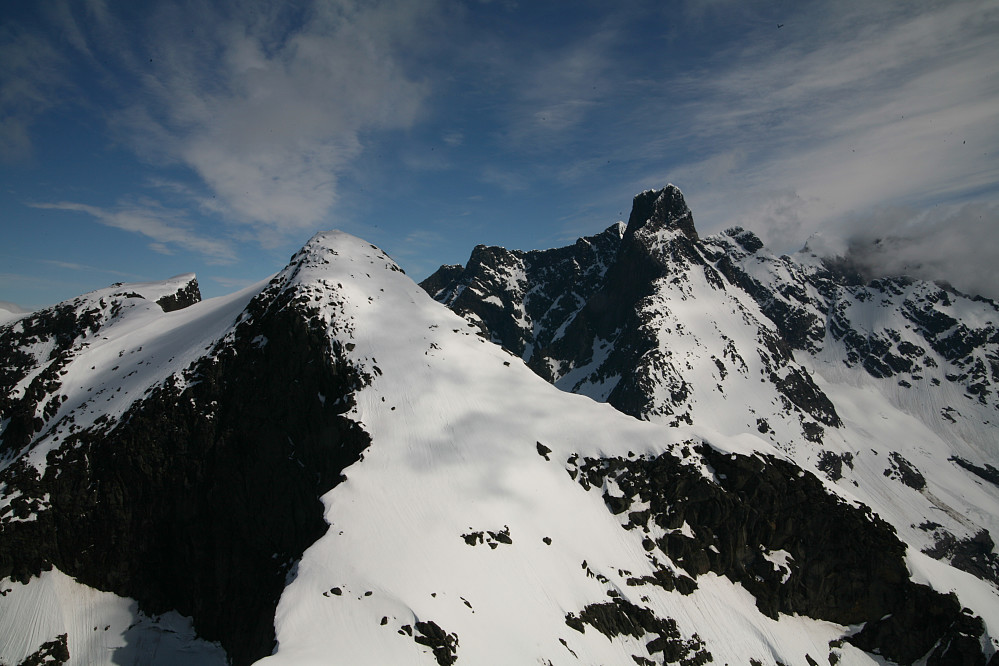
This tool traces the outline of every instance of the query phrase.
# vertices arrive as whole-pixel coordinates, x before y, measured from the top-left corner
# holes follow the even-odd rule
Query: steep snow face
[[[753,234],[737,228],[703,240],[696,235],[689,211],[674,187],[639,195],[618,253],[589,302],[560,327],[561,341],[535,353],[547,356],[545,364],[531,367],[562,389],[603,400],[635,416],[675,427],[692,424],[729,434],[753,432],[756,451],[788,457],[826,481],[843,498],[864,503],[889,522],[914,552],[931,556],[979,579],[993,599],[999,584],[999,563],[993,537],[999,529],[998,415],[993,383],[999,375],[996,304],[920,281],[893,278],[860,285],[855,277],[812,256],[774,257]]]
[[[916,416],[941,437],[957,441],[955,455],[972,458],[977,465],[999,459],[999,395],[993,384],[999,377],[999,307],[989,299],[970,297],[943,286],[906,278],[887,278],[866,283],[805,250],[792,257],[775,257],[753,245],[751,253],[737,244],[748,233],[736,229],[706,240],[706,247],[717,256],[727,275],[754,297],[790,344],[816,358],[817,370],[833,381],[861,385],[884,394],[899,410]]]
[[[857,527],[885,545],[870,556],[904,579],[905,566],[893,558],[905,548],[883,527],[823,490],[820,481],[790,465],[752,456],[770,445],[754,434],[726,435],[705,426],[666,427],[633,419],[584,397],[554,390],[514,356],[477,335],[478,326],[440,307],[373,246],[340,232],[316,236],[304,250],[308,257],[294,279],[327,286],[331,300],[315,299],[321,318],[346,351],[347,358],[370,377],[351,413],[373,440],[362,461],[346,470],[346,480],[323,497],[330,531],[305,552],[277,608],[277,649],[266,665],[324,663],[333,655],[345,663],[540,663],[563,664],[705,663],[710,653],[716,663],[803,663],[806,654],[823,658],[832,653],[844,663],[879,663],[843,638],[853,631],[843,624],[793,615],[794,595],[775,595],[772,608],[752,593],[748,562],[765,562],[757,586],[779,586],[817,573],[804,551],[794,550],[801,562],[791,565],[770,531],[741,541],[685,503],[694,486],[726,498],[726,483],[749,483],[744,470],[768,470],[775,482],[807,485],[773,497],[811,496],[796,507],[827,506],[856,517]],[[662,516],[668,504],[687,511],[696,524],[672,524]],[[668,502],[652,488],[664,482],[681,493]],[[989,628],[997,626],[996,608],[987,603],[973,612],[987,615]],[[848,540],[828,553],[834,559],[860,531],[834,530]],[[791,509],[779,504],[770,508],[776,518]],[[645,492],[639,479],[659,478]],[[667,465],[670,475],[654,474],[657,465]],[[815,535],[831,531],[822,519]],[[806,526],[788,515],[785,525]],[[809,541],[798,534],[795,549]],[[696,453],[705,439],[713,445]]]

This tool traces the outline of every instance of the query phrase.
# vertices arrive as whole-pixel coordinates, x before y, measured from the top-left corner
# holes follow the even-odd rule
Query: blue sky
[[[5,0],[0,11],[0,300],[30,307],[47,305],[114,282],[154,280],[196,271],[205,297],[227,293],[275,273],[314,232],[338,227],[384,248],[417,281],[443,263],[463,263],[478,242],[523,249],[554,247],[627,218],[633,194],[671,182],[683,189],[702,235],[738,225],[755,230],[774,252],[792,252],[806,243],[835,253],[858,247],[872,269],[949,279],[961,289],[999,297],[999,66],[999,2],[878,1],[525,2],[464,0],[139,2]]]

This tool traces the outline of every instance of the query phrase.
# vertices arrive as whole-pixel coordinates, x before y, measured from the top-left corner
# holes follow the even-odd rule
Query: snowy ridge
[[[24,353],[0,404],[7,464],[0,476],[0,627],[21,638],[0,643],[0,660],[17,663],[45,648],[78,664],[120,661],[157,637],[161,658],[219,660],[221,648],[234,664],[582,664],[788,664],[977,663],[995,655],[999,633],[999,575],[993,545],[999,502],[990,459],[976,443],[954,444],[882,387],[858,358],[824,356],[847,334],[813,339],[815,354],[787,341],[786,325],[738,269],[759,249],[745,233],[701,242],[678,189],[639,194],[631,221],[566,248],[528,254],[477,247],[474,271],[446,269],[420,289],[378,248],[341,231],[318,234],[273,279],[238,294],[165,312],[147,299],[109,292],[64,308],[65,325],[0,330],[0,342]],[[972,373],[992,352],[974,344],[953,357]],[[834,289],[802,286],[817,314]],[[968,331],[988,330],[991,314],[973,309]],[[885,325],[877,312],[866,312],[871,334]],[[590,397],[559,390],[546,380],[561,380]],[[979,391],[971,402],[986,410],[990,395]]]
[[[0,325],[3,325],[20,318],[29,313],[30,311],[15,304],[3,301],[0,301]]]
[[[26,444],[32,449],[28,459],[40,472],[44,467],[46,454],[68,434],[91,427],[99,420],[103,425],[117,420],[134,401],[200,357],[229,327],[259,286],[205,303],[196,303],[177,311],[166,312],[159,302],[197,284],[192,273],[161,282],[120,285],[90,293],[9,324],[9,338],[21,344],[7,357],[9,377],[14,380],[6,389],[3,430],[4,465],[21,455]],[[29,420],[32,433],[11,433],[11,418]],[[46,325],[54,319],[55,334],[48,334]],[[78,336],[70,333],[77,326]]]
[[[752,652],[792,662],[825,649],[847,629],[802,618],[771,621],[759,615],[752,598],[724,578],[706,582],[691,596],[628,586],[627,579],[655,575],[639,535],[624,531],[596,493],[588,493],[569,477],[562,462],[575,456],[639,455],[653,457],[697,436],[696,431],[670,431],[634,420],[584,398],[555,391],[509,355],[471,332],[467,322],[439,308],[402,274],[394,271],[366,272],[383,257],[362,241],[341,234],[323,236],[321,252],[329,256],[322,280],[342,285],[343,302],[327,313],[333,329],[349,330],[357,345],[347,354],[374,378],[360,393],[354,414],[374,441],[363,461],[347,471],[347,480],[324,497],[331,530],[306,552],[277,610],[278,653],[264,663],[320,663],[332,649],[348,663],[405,663],[426,654],[422,663],[433,663],[430,648],[412,637],[418,623],[432,622],[456,639],[458,663],[601,663],[634,663],[631,654],[650,656],[640,641],[610,640],[592,630],[581,633],[566,625],[566,615],[615,597],[654,607],[658,616],[673,618],[687,641],[696,633],[722,664]],[[746,452],[745,436],[735,441],[711,432],[712,444]],[[509,539],[470,545],[468,534],[507,534]],[[732,614],[744,617],[746,632],[733,642]],[[498,645],[496,636],[517,637]]]

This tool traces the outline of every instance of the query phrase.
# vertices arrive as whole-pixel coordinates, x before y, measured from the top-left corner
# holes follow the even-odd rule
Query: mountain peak
[[[173,277],[164,284],[176,285],[176,290],[165,294],[156,299],[156,303],[166,312],[170,312],[182,309],[201,301],[202,297],[196,275],[191,272]]]
[[[691,240],[699,240],[694,226],[691,212],[684,199],[682,192],[674,184],[667,184],[662,190],[647,190],[634,197],[632,209],[625,234],[631,236],[641,229],[680,231]]]

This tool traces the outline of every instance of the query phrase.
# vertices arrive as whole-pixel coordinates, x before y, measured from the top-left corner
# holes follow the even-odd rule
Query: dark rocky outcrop
[[[162,297],[155,302],[162,308],[164,312],[170,312],[183,309],[201,301],[202,298],[197,280],[193,277],[186,285],[176,292]]]
[[[921,551],[936,559],[946,561],[956,568],[971,574],[984,581],[989,581],[999,589],[999,557],[995,552],[995,545],[989,531],[981,530],[969,537],[959,539],[949,532],[934,524],[924,524],[926,531],[933,531],[934,545]]]
[[[954,595],[943,595],[923,585],[911,585],[906,589],[904,598],[897,603],[889,615],[867,623],[862,630],[846,639],[851,643],[864,650],[878,654],[898,664],[911,664],[927,656],[927,664],[986,664],[979,640],[985,630],[982,620],[961,607]]]
[[[560,326],[575,313],[600,285],[603,274],[616,253],[621,241],[622,230],[619,225],[613,225],[600,234],[580,239],[573,245],[556,249],[525,252],[481,245],[474,248],[466,266],[443,266],[419,285],[429,294],[478,326],[484,335],[529,362],[537,356],[537,350],[549,345]]]
[[[513,543],[509,526],[504,526],[503,530],[491,531],[473,531],[460,535],[467,545],[474,546],[484,544],[488,545],[491,549],[495,549],[500,544],[510,545]]]
[[[915,490],[923,490],[926,486],[925,477],[907,460],[897,452],[892,452],[888,455],[892,466],[884,470],[884,476],[898,481],[907,486]]]
[[[45,642],[34,652],[25,658],[18,666],[53,666],[66,663],[70,658],[68,647],[68,634],[61,634],[51,641]]]
[[[843,477],[842,469],[845,464],[849,469],[853,469],[853,454],[848,452],[839,454],[829,451],[821,451],[816,467],[821,471],[832,481],[837,481]]]
[[[423,289],[434,298],[443,297],[447,295],[447,290],[453,290],[457,284],[461,281],[465,273],[465,267],[459,264],[454,264],[450,265],[443,265],[430,276],[424,279],[420,284]]]
[[[683,459],[668,453],[652,458],[569,459],[569,473],[585,488],[606,488],[610,481],[618,491],[603,494],[610,512],[627,518],[623,528],[648,532],[652,523],[667,533],[659,539],[644,538],[645,549],[669,586],[678,579],[667,563],[673,563],[694,579],[710,571],[739,583],[755,597],[758,609],[769,617],[797,614],[847,625],[865,624],[864,629],[850,640],[860,648],[909,664],[927,654],[935,645],[965,646],[964,636],[982,636],[979,618],[963,620],[956,600],[910,580],[904,559],[905,549],[890,526],[863,506],[853,506],[828,493],[817,478],[790,463],[770,456],[726,454],[705,445],[688,448]],[[713,480],[701,474],[698,460],[712,471]],[[628,512],[633,503],[648,504],[647,510]],[[629,580],[629,584],[656,584],[648,580]]]
[[[952,456],[949,460],[980,478],[996,486],[999,486],[999,469],[990,464],[985,463],[982,467],[960,457]]]
[[[148,615],[174,610],[191,617],[199,636],[222,643],[234,664],[247,664],[271,653],[274,643],[273,618],[277,600],[304,549],[327,531],[320,496],[340,482],[342,469],[359,459],[370,440],[360,427],[343,415],[352,405],[352,394],[367,381],[345,359],[318,316],[295,292],[275,283],[250,303],[235,331],[180,377],[155,388],[115,423],[76,432],[48,455],[48,464],[40,476],[31,465],[19,462],[0,473],[0,480],[26,497],[48,499],[32,521],[7,521],[0,525],[0,576],[22,581],[53,565],[86,585],[136,599]]]
[[[458,635],[453,633],[449,634],[433,621],[416,621],[415,626],[417,633],[413,635],[415,642],[431,648],[437,663],[441,666],[449,666],[457,661]]]
[[[634,197],[625,237],[625,242],[647,225],[657,230],[680,231],[688,238],[695,241],[699,238],[693,223],[692,215],[679,189],[671,184],[661,190],[647,190]]]
[[[620,597],[609,602],[586,605],[578,614],[570,613],[565,618],[566,625],[584,634],[587,624],[609,638],[620,636],[629,636],[640,639],[650,635],[654,637],[646,642],[646,650],[650,656],[660,652],[663,663],[684,666],[699,666],[712,661],[712,656],[704,647],[704,642],[696,635],[684,640],[673,618],[660,618],[647,608],[636,605]],[[637,663],[657,663],[636,654],[633,658]]]

